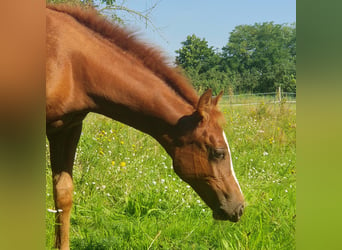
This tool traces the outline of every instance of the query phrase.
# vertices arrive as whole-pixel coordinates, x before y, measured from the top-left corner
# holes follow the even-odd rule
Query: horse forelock
[[[96,9],[92,7],[87,8],[65,4],[60,4],[56,5],[46,5],[49,9],[69,15],[83,25],[102,36],[102,37],[120,48],[125,52],[129,53],[142,62],[144,66],[150,70],[164,82],[188,103],[195,107],[196,107],[198,100],[198,96],[186,77],[182,75],[180,71],[170,66],[165,56],[157,49],[147,45],[140,41],[138,39],[133,33],[125,30],[117,25],[112,23],[105,18],[99,15]]]

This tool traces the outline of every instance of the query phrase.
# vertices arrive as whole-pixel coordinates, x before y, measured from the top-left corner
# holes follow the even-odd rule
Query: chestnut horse
[[[140,42],[132,35],[99,16],[94,9],[85,9],[63,5],[52,5],[47,7],[46,14],[47,39],[46,44],[46,130],[50,148],[50,157],[53,179],[53,189],[56,212],[56,247],[69,250],[69,233],[73,188],[72,172],[75,153],[82,129],[82,121],[89,112],[96,112],[131,126],[152,136],[163,146],[172,159],[175,172],[192,187],[212,210],[214,219],[237,222],[244,211],[244,199],[234,172],[228,143],[222,127],[223,116],[216,106],[223,92],[213,99],[211,89],[199,97],[186,79],[175,69],[169,66],[158,51]]]

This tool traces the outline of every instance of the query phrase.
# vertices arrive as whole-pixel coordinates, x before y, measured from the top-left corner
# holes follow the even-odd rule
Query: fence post
[[[278,99],[280,103],[282,99],[281,92],[281,86],[279,86],[278,89]]]
[[[232,100],[234,96],[233,88],[230,86],[228,90],[229,102],[231,106],[233,100]]]

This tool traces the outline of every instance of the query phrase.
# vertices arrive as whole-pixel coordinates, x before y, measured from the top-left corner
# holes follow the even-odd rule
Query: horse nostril
[[[244,204],[241,204],[239,208],[238,209],[238,216],[241,217],[244,211]]]

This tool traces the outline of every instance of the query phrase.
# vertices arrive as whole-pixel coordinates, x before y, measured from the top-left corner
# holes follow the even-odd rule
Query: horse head
[[[214,219],[223,220],[229,220],[236,223],[240,218],[244,209],[244,198],[234,172],[231,158],[231,154],[225,134],[222,127],[223,116],[217,107],[217,103],[222,95],[222,91],[216,98],[212,98],[212,91],[209,90],[200,97],[196,111],[192,115],[184,117],[178,122],[178,131],[183,131],[174,142],[173,157],[173,164],[175,172],[196,191],[208,206],[212,209]]]

